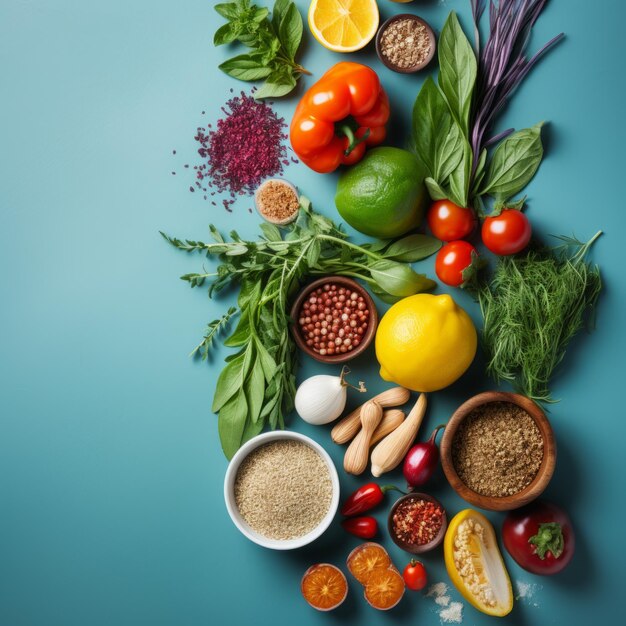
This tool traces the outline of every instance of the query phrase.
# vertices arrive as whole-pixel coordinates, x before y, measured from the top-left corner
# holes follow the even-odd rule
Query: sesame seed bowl
[[[340,490],[338,475],[332,459],[320,445],[307,436],[291,431],[273,431],[256,436],[244,444],[232,458],[227,469],[224,482],[224,494],[227,511],[236,528],[245,536],[258,545],[275,550],[289,550],[299,548],[309,544],[321,536],[330,525],[338,509]]]
[[[373,341],[378,323],[378,314],[373,300],[366,289],[350,278],[339,276],[327,276],[311,282],[300,291],[291,309],[291,332],[298,347],[307,354],[318,361],[331,364],[346,362],[361,354]]]

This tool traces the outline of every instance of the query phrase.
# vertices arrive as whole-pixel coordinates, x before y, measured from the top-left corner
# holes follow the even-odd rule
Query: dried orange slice
[[[379,610],[387,610],[396,606],[403,596],[405,591],[405,584],[403,578],[394,567],[384,570],[375,570],[369,578],[365,587],[365,598],[371,606]]]
[[[354,577],[363,585],[367,583],[373,572],[380,570],[385,570],[393,566],[390,558],[387,552],[380,544],[369,542],[361,545],[354,549],[347,558],[347,567]]]
[[[306,601],[314,608],[321,611],[329,611],[341,605],[347,596],[348,588],[346,577],[337,567],[331,564],[322,563],[311,566],[304,574],[301,584],[301,592]]]

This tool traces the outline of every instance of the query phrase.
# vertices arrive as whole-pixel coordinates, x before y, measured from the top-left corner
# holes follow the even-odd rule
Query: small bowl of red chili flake
[[[364,288],[352,279],[340,276],[330,276],[313,281],[298,294],[291,311],[293,322],[291,328],[294,339],[299,348],[316,360],[327,363],[341,363],[352,359],[363,352],[373,340],[378,322],[378,315],[372,298]]]
[[[401,497],[394,503],[388,518],[388,527],[391,538],[402,549],[413,554],[420,554],[436,548],[443,540],[447,527],[447,517],[444,507],[434,498],[426,494],[414,492]]]

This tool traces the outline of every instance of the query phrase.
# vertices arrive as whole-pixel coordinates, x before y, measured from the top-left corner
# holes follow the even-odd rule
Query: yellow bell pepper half
[[[450,522],[444,540],[444,553],[446,566],[450,579],[465,599],[481,612],[489,615],[501,617],[510,613],[513,607],[514,598],[510,579],[500,552],[493,527],[485,516],[471,508],[458,513]]]

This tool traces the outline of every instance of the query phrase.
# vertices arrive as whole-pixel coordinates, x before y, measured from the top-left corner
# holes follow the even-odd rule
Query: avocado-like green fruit
[[[408,151],[392,147],[380,147],[369,150],[361,161],[344,172],[339,178],[335,199],[336,206],[343,219],[351,226],[362,233],[379,238],[395,238],[421,225],[429,195],[423,182],[427,174],[424,167],[415,155]]]

